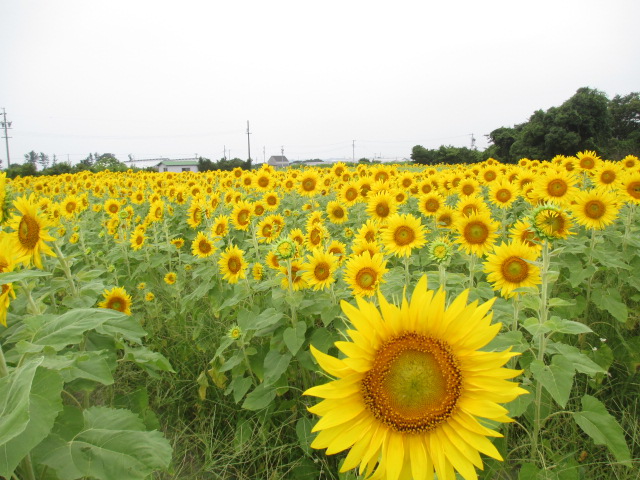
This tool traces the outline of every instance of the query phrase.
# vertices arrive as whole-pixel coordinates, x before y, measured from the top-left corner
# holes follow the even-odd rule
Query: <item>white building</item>
[[[182,172],[189,171],[198,172],[198,158],[193,158],[191,159],[180,159],[174,160],[164,159],[156,164],[157,170],[159,172]]]
[[[280,167],[286,167],[290,166],[290,162],[288,160],[285,156],[271,156],[268,161],[268,164],[277,168]]]

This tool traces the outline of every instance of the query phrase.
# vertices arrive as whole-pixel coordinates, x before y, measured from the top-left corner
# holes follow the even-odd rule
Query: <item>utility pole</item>
[[[248,145],[248,158],[249,162],[251,160],[250,147],[250,133],[251,135],[249,128],[249,122],[247,119],[247,132],[246,130]]]
[[[352,143],[352,160],[355,164],[355,140],[353,140]]]
[[[226,161],[226,146],[227,145],[223,146],[223,150],[224,148],[223,153],[224,151],[223,156],[223,157]]]
[[[263,164],[266,163],[266,148],[267,147],[263,146]]]
[[[282,156],[281,160],[285,159],[284,158],[284,148],[285,147],[281,146],[281,154]]]
[[[4,136],[6,144],[7,163],[7,167],[10,167],[10,161],[9,144],[8,139],[12,137],[8,136],[7,130],[11,128],[11,126],[12,122],[7,122],[5,108],[3,108],[3,121],[1,122],[0,123],[4,129]]]
[[[469,135],[471,135],[471,149],[474,149],[475,151],[476,147],[475,144],[476,140],[473,133]]]

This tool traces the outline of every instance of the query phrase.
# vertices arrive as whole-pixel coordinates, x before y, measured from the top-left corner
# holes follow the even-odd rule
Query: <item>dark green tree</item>
[[[617,95],[609,102],[609,109],[611,113],[612,123],[612,137],[609,152],[610,158],[619,159],[630,154],[640,156],[640,93],[636,92],[623,96]]]

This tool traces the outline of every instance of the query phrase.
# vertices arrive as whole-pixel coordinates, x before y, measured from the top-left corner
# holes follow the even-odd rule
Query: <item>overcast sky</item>
[[[487,148],[486,134],[496,128],[525,122],[534,111],[559,105],[585,85],[614,96],[640,90],[640,41],[638,36],[639,0],[536,0],[381,1],[181,0],[0,0],[0,103],[12,123],[9,144],[12,163],[24,161],[24,154],[32,150],[76,162],[93,152],[112,152],[121,160],[159,157],[180,158],[199,155],[218,160],[226,152],[243,159],[247,157],[246,120],[250,120],[251,155],[257,162],[283,152],[290,160],[314,158],[408,157],[414,144],[436,149],[439,145],[470,146],[473,133],[479,149]],[[1,138],[0,157],[6,166],[5,145]]]

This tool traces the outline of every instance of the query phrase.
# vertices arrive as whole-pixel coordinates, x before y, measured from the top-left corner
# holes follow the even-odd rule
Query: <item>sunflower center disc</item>
[[[380,204],[376,206],[376,211],[377,215],[381,217],[385,217],[389,215],[390,211],[389,207],[385,204]]]
[[[210,252],[211,250],[211,245],[206,240],[202,240],[199,245],[200,252],[201,252],[205,254]]]
[[[512,256],[505,261],[502,265],[501,270],[503,278],[508,281],[514,283],[519,283],[525,280],[528,276],[529,269],[528,265],[525,261],[518,257]]]
[[[631,182],[627,187],[627,191],[629,195],[636,199],[640,199],[640,182]]]
[[[610,184],[611,183],[615,180],[616,176],[614,172],[609,171],[605,171],[601,174],[600,178],[601,182],[606,184]]]
[[[326,280],[329,276],[330,271],[328,266],[327,264],[323,262],[324,263],[319,263],[314,269],[314,277],[318,280],[323,281],[321,280]]]
[[[337,218],[343,218],[344,216],[344,211],[341,209],[343,208],[337,208],[333,210],[333,216]]]
[[[406,226],[401,226],[394,232],[394,240],[396,244],[400,246],[404,246],[412,243],[415,239],[415,235],[414,230]]]
[[[24,215],[19,223],[18,234],[19,240],[22,246],[30,250],[33,250],[40,240],[39,231],[40,233],[40,227],[37,221],[29,215]]]
[[[564,195],[567,191],[568,187],[566,183],[562,180],[554,180],[549,183],[548,188],[548,193],[552,196],[560,197]]]
[[[311,179],[308,179],[303,182],[303,189],[306,191],[312,191],[315,187],[315,181]]]
[[[362,381],[363,400],[376,419],[398,432],[423,433],[433,429],[450,417],[453,413],[462,390],[462,376],[456,359],[446,342],[411,332],[389,340],[377,351],[372,369],[367,373]]]
[[[230,258],[228,262],[228,268],[231,273],[235,274],[239,272],[240,268],[240,264],[236,258]]]
[[[584,212],[586,216],[593,219],[597,219],[601,218],[604,214],[606,210],[605,205],[601,201],[597,200],[592,200],[587,202],[584,209]]]
[[[497,192],[496,197],[500,202],[506,202],[510,200],[511,199],[511,195],[510,191],[505,189],[502,189]]]
[[[470,243],[476,244],[480,244],[484,242],[487,238],[489,233],[487,227],[482,223],[475,222],[471,222],[465,227],[464,234],[465,239]]]
[[[376,282],[377,277],[376,272],[369,268],[364,268],[358,272],[355,279],[357,284],[360,288],[367,289],[371,289]]]
[[[108,307],[109,308],[114,310],[121,311],[123,310],[123,306],[122,301],[118,298],[114,298],[109,302]]]

